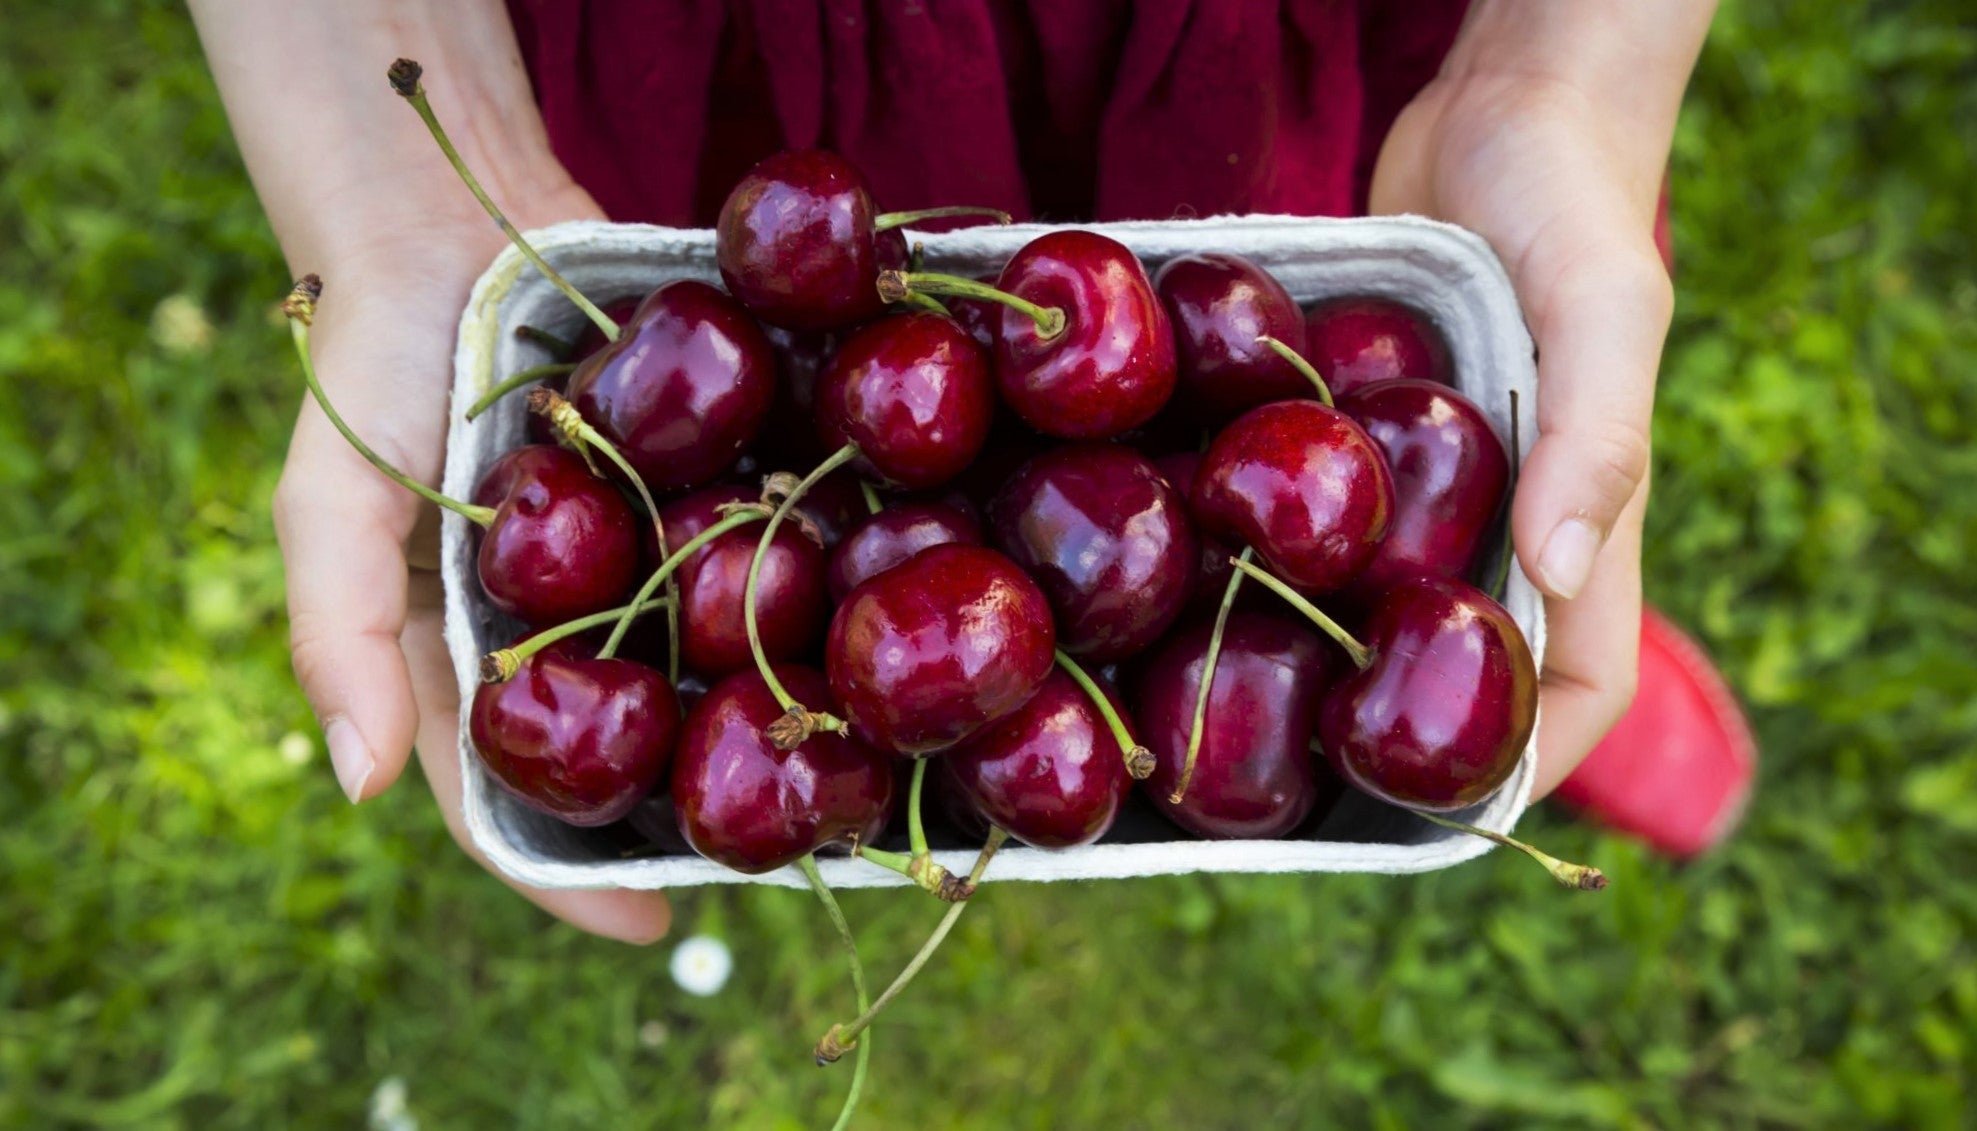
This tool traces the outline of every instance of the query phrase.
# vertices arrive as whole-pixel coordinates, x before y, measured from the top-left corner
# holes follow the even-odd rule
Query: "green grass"
[[[1970,271],[1977,228],[1977,40],[1954,4],[1729,4],[1706,54],[1675,151],[1680,307],[1663,383],[1648,557],[1651,597],[1701,632],[1750,703],[1766,752],[1761,789],[1742,836],[1708,862],[1678,868],[1555,816],[1532,823],[1545,843],[1613,875],[1604,897],[1568,897],[1509,855],[1423,878],[1176,879],[1090,886],[993,887],[877,1035],[871,1127],[1968,1126],[1964,1095],[1977,1081],[1977,607],[1977,286]],[[685,1000],[664,975],[665,953],[606,945],[551,924],[455,853],[415,781],[359,812],[342,802],[286,665],[280,571],[266,510],[300,388],[271,310],[287,284],[182,13],[169,4],[12,5],[0,58],[0,1126],[357,1126],[379,1081],[400,1076],[423,1127],[813,1127],[834,1111],[846,1075],[809,1066],[809,1042],[849,1004],[828,925],[804,892],[682,892],[677,926],[727,938],[739,973],[721,996]],[[855,892],[844,899],[876,972],[896,970],[938,913],[910,898]]]

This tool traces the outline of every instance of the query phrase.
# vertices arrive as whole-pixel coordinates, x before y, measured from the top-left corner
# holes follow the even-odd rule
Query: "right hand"
[[[460,699],[443,639],[436,509],[382,476],[350,447],[306,394],[274,500],[274,518],[287,572],[293,669],[323,728],[338,781],[354,804],[378,796],[399,778],[414,748],[448,829],[464,851],[486,866],[464,831],[458,737]],[[379,225],[338,240],[328,263],[294,262],[296,272],[318,271],[326,287],[312,331],[313,356],[324,390],[354,431],[406,474],[436,485],[442,465],[456,326],[474,281],[505,244],[498,232],[458,184],[448,184],[444,205],[395,211],[417,220]],[[658,892],[541,890],[502,879],[544,910],[590,933],[634,943],[656,941],[669,928],[670,906]],[[587,193],[569,182],[534,194],[511,217],[523,230],[564,220],[603,217]]]

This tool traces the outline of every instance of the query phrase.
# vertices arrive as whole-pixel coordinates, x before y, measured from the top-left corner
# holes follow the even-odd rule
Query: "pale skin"
[[[1488,238],[1510,271],[1540,351],[1538,441],[1524,468],[1512,528],[1521,566],[1547,595],[1550,641],[1543,681],[1538,793],[1548,793],[1590,750],[1632,700],[1640,604],[1639,560],[1654,382],[1673,298],[1651,238],[1655,199],[1683,91],[1715,5],[1694,0],[1651,5],[1563,0],[1478,0],[1441,74],[1399,118],[1375,168],[1373,211],[1422,213],[1465,225]],[[322,273],[327,286],[312,336],[316,368],[347,421],[390,461],[429,483],[440,474],[453,329],[472,283],[504,241],[449,169],[414,115],[388,90],[383,69],[399,55],[420,59],[433,103],[466,158],[521,229],[602,214],[550,153],[503,6],[496,0],[342,0],[334,4],[265,0],[192,0],[191,8],[245,159],[291,268]],[[287,571],[293,667],[323,729],[338,780],[353,803],[373,798],[396,783],[415,750],[449,829],[467,853],[455,743],[459,698],[442,641],[434,510],[370,469],[305,398],[273,506]],[[510,884],[548,912],[594,934],[641,944],[665,935],[671,911],[659,892],[541,890]]]

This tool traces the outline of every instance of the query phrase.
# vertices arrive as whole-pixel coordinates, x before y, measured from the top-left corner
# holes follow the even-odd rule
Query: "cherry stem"
[[[549,363],[521,369],[491,388],[466,411],[465,419],[472,422],[508,393],[535,382],[570,373],[576,366],[572,363]]]
[[[1244,577],[1243,572],[1232,572],[1219,605],[1204,659],[1184,760],[1174,789],[1169,796],[1169,803],[1179,805],[1184,798],[1196,765],[1206,726],[1206,717],[1228,618]],[[1246,564],[1253,551],[1246,546],[1238,558]]]
[[[1012,218],[1008,212],[984,206],[948,206],[920,210],[882,213],[874,218],[874,229],[881,232],[930,220],[961,217],[987,217],[1002,225],[1011,224]]]
[[[566,441],[588,460],[588,449],[593,447],[604,454],[630,482],[644,506],[654,527],[659,554],[666,555],[668,542],[663,519],[653,497],[639,474],[611,442],[586,421],[572,403],[556,391],[545,386],[531,391],[528,400],[530,410],[547,418]],[[668,676],[676,683],[679,677],[678,581],[668,573],[668,596],[671,600],[668,615]]]
[[[558,358],[566,358],[575,350],[575,343],[542,328],[527,324],[516,326],[514,336],[521,340],[530,342],[542,347]]]
[[[930,851],[925,832],[922,814],[923,785],[929,759],[917,757],[914,761],[909,790],[908,813],[908,833],[911,852],[914,857],[925,857]]]
[[[862,497],[869,514],[875,515],[880,513],[883,509],[883,503],[875,487],[868,481],[861,479],[859,485]]]
[[[352,430],[330,402],[315,373],[310,348],[310,329],[322,288],[320,277],[310,274],[297,281],[281,308],[288,319],[305,382],[312,396],[336,429],[357,452],[389,479],[434,504],[458,514],[482,527],[489,526],[496,514],[495,509],[455,500],[408,476],[382,458]]]
[[[1503,533],[1503,543],[1496,560],[1491,582],[1485,591],[1500,601],[1506,594],[1509,573],[1514,555],[1514,549],[1509,521],[1521,467],[1519,404],[1519,392],[1513,389],[1509,391],[1510,405],[1510,466],[1500,517]]]
[[[1503,846],[1515,849],[1527,855],[1544,867],[1559,884],[1570,889],[1582,891],[1599,891],[1607,887],[1608,881],[1603,872],[1596,867],[1559,860],[1527,843],[1507,835],[1419,810],[1412,810],[1417,815],[1435,824],[1457,831],[1481,837]]]
[[[1327,384],[1314,367],[1294,349],[1275,337],[1264,335],[1256,340],[1274,351],[1314,385],[1319,401],[1328,407],[1334,407],[1334,400]]]
[[[757,592],[761,567],[777,530],[798,501],[820,480],[860,454],[856,444],[846,444],[828,457],[786,493],[770,517],[760,536],[747,574],[744,595],[744,621],[750,649],[758,671],[785,714],[780,731],[770,735],[772,743],[782,750],[792,750],[816,730],[842,733],[846,728],[843,721],[827,713],[809,711],[792,697],[774,673],[761,644],[757,612]],[[789,745],[782,745],[789,738],[795,738]]]
[[[643,594],[627,605],[587,615],[544,630],[512,646],[487,653],[480,660],[480,676],[483,682],[504,682],[514,677],[522,662],[551,645],[570,636],[620,620],[626,621],[669,603],[666,599],[650,600]],[[610,652],[600,651],[598,659],[610,659]]]
[[[908,878],[920,888],[945,902],[962,902],[974,893],[974,884],[963,881],[933,859],[925,846],[924,841],[909,855],[874,848],[860,844],[854,845],[853,855]],[[916,761],[916,769],[924,766],[925,758]]]
[[[1371,652],[1328,615],[1285,583],[1243,558],[1231,558],[1232,566],[1253,578],[1289,603],[1328,635],[1346,651],[1357,668],[1363,670],[1371,664]]]
[[[890,270],[879,273],[877,285],[880,296],[887,302],[901,302],[915,292],[997,302],[1022,312],[1033,319],[1037,334],[1044,339],[1053,339],[1065,331],[1066,315],[1062,307],[1045,307],[985,283],[965,277],[933,272],[906,272]]]
[[[905,989],[944,941],[967,904],[963,902],[951,906],[915,956],[873,1004],[852,1021],[832,1026],[817,1045],[816,1054],[820,1064],[834,1061],[853,1045],[878,1014]],[[971,887],[978,885],[991,859],[1009,835],[999,827],[992,827],[967,880]]]
[[[846,951],[858,1007],[862,1013],[871,1008],[865,973],[849,924],[831,890],[822,878],[812,854],[806,854],[798,862],[798,866],[823,905]],[[858,1042],[853,1075],[850,1086],[832,1131],[848,1128],[860,1098],[870,1060],[870,1045],[868,1041]]]
[[[589,318],[611,341],[618,339],[620,328],[616,322],[588,299],[547,263],[525,239],[487,194],[456,149],[434,113],[421,83],[422,67],[416,61],[400,58],[389,68],[388,77],[393,89],[414,108],[462,181],[510,241],[545,277]]]
[[[767,518],[767,508],[756,504],[741,504],[735,510],[688,541],[666,558],[635,594],[632,604],[633,608],[650,600],[655,590],[672,575],[685,560],[723,534],[747,523]],[[609,658],[614,655],[630,625],[630,613],[622,617],[599,654],[600,658]]]
[[[899,301],[904,305],[915,307],[932,313],[951,318],[952,314],[948,307],[931,295],[919,292],[909,292]]]
[[[1118,714],[1110,699],[1087,672],[1075,660],[1059,648],[1055,653],[1056,662],[1081,688],[1105,721],[1120,751],[1129,776],[1136,780],[1142,780],[1150,776],[1154,768],[1154,756],[1148,748],[1138,743]]]

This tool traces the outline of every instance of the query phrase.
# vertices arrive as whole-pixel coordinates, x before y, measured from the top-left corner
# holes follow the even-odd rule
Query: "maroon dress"
[[[729,186],[753,162],[777,149],[816,146],[841,151],[864,170],[888,210],[974,203],[1046,220],[1161,218],[1249,212],[1347,216],[1364,211],[1373,162],[1395,115],[1436,72],[1460,24],[1464,0],[677,0],[509,0],[517,35],[556,154],[613,219],[680,225],[710,225]]]

